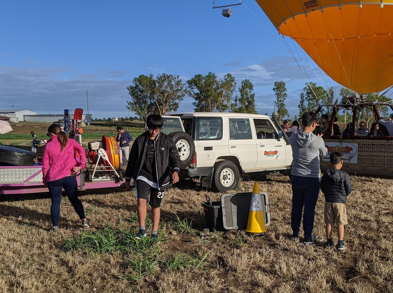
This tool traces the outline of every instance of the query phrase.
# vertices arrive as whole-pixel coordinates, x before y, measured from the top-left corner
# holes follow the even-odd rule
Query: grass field
[[[82,231],[80,221],[66,197],[62,201],[59,233],[47,232],[50,227],[50,198],[44,195],[16,196],[5,196],[0,198],[0,293],[36,292],[215,292],[352,292],[356,293],[383,292],[393,292],[393,180],[352,176],[353,190],[347,205],[349,224],[346,228],[346,242],[348,249],[342,252],[325,248],[323,213],[324,201],[322,193],[318,201],[314,233],[322,239],[314,247],[291,241],[290,217],[291,205],[291,185],[287,176],[274,175],[259,183],[260,190],[269,193],[271,223],[264,238],[249,236],[243,231],[218,232],[205,234],[206,222],[202,205],[207,194],[213,201],[219,201],[221,194],[199,189],[185,181],[166,191],[162,207],[162,219],[159,231],[160,243],[154,243],[148,238],[138,241],[134,237],[138,230],[135,191],[114,192],[108,191],[95,194],[85,194],[81,197],[91,228]],[[44,124],[16,126],[12,135],[0,136],[0,143],[22,142],[32,129],[40,138],[45,135],[48,125]],[[102,134],[114,135],[116,125],[104,125],[84,127],[84,138],[101,139]],[[236,192],[252,192],[254,182],[244,178]],[[142,127],[125,126],[135,138],[142,131]],[[147,225],[150,233],[151,221]]]
[[[161,242],[155,245],[149,238],[137,242],[133,237],[137,231],[136,199],[134,192],[106,193],[81,196],[91,228],[82,232],[80,222],[70,203],[65,197],[61,207],[60,229],[57,233],[45,231],[50,227],[50,198],[2,198],[0,203],[0,292],[393,292],[393,204],[392,180],[352,176],[353,191],[349,198],[347,207],[350,221],[346,231],[347,250],[342,252],[324,248],[325,237],[324,238],[323,205],[325,205],[322,194],[317,205],[315,233],[324,240],[311,247],[290,240],[291,185],[287,177],[280,175],[269,177],[268,180],[259,182],[261,191],[266,191],[270,199],[271,225],[264,237],[247,236],[243,231],[218,232],[206,235],[202,232],[206,226],[202,205],[206,195],[218,201],[220,194],[204,190],[198,190],[191,186],[177,186],[167,191],[162,207]],[[253,181],[243,181],[238,192],[252,192]]]
[[[47,130],[51,123],[35,122],[21,122],[19,123],[10,123],[14,130],[11,132],[6,134],[0,135],[0,144],[4,145],[25,146],[30,146],[32,138],[29,132],[34,131],[37,136],[37,140],[48,139],[47,135]],[[119,123],[105,122],[93,122],[92,125],[82,127],[83,129],[82,140],[84,145],[87,145],[88,141],[101,140],[103,133],[107,136],[116,136],[117,132],[116,128],[118,125],[122,125],[126,131],[130,132],[134,139],[143,132],[143,123],[138,121],[126,122]]]

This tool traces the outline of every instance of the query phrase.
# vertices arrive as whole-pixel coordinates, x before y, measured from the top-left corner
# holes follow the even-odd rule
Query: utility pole
[[[87,104],[87,114],[89,114],[89,102],[88,98],[89,94],[88,95],[88,90],[86,90]]]

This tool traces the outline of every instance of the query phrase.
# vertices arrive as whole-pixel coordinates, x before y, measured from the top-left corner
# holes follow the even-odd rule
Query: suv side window
[[[248,119],[229,118],[229,122],[230,140],[245,139],[252,139],[252,135],[249,118]]]
[[[198,140],[218,140],[222,139],[222,129],[223,127],[222,118],[214,117],[197,117],[195,121],[195,126],[196,136]]]
[[[277,134],[277,133],[272,124],[269,120],[263,119],[254,119],[254,121],[256,132],[257,139],[275,139]]]

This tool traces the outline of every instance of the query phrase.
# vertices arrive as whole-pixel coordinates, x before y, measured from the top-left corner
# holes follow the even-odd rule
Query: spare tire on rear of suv
[[[172,139],[174,142],[179,153],[181,163],[180,164],[180,168],[183,169],[189,166],[193,159],[195,151],[195,145],[193,140],[189,134],[185,132],[173,132],[168,135],[168,137]]]

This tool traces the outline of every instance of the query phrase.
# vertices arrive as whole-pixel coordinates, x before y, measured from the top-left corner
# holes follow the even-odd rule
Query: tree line
[[[228,73],[222,78],[218,78],[214,73],[210,72],[206,75],[198,74],[184,82],[178,75],[164,74],[160,74],[155,77],[152,75],[141,75],[133,79],[132,83],[127,89],[131,98],[127,103],[126,109],[134,112],[139,119],[146,122],[146,118],[150,113],[154,113],[164,115],[168,113],[177,111],[186,94],[194,99],[193,104],[195,112],[223,112],[246,113],[257,113],[256,108],[254,87],[251,81],[247,79],[241,81],[240,85],[237,90],[237,83],[234,77]],[[306,111],[315,111],[319,105],[331,105],[337,103],[345,103],[345,97],[355,93],[350,90],[342,87],[338,95],[339,97],[335,99],[335,92],[332,87],[326,90],[322,87],[312,82],[306,83],[300,96],[297,113],[294,117],[290,117],[286,104],[287,92],[285,81],[275,81],[273,91],[275,95],[274,109],[280,114],[280,120],[286,119],[295,120]],[[369,93],[364,95],[364,100],[373,102],[378,98],[378,102],[387,102],[391,103],[391,99],[383,96],[379,97],[375,94]],[[363,109],[362,116],[368,124],[373,118],[372,109]],[[388,111],[387,107],[382,107],[381,112],[382,115],[387,115]],[[325,108],[320,113],[325,113],[329,110]],[[344,108],[344,116],[347,112]]]
[[[141,120],[146,121],[148,114],[153,113],[164,115],[169,112],[173,112],[178,110],[181,103],[186,95],[191,96],[194,100],[193,104],[195,112],[226,112],[249,113],[257,113],[255,106],[255,95],[252,82],[247,79],[242,81],[237,92],[236,89],[237,83],[231,74],[227,74],[221,79],[217,77],[214,73],[211,72],[204,76],[199,73],[189,80],[183,82],[178,75],[161,74],[156,77],[152,76],[141,75],[133,79],[132,85],[127,87],[131,100],[127,102],[126,108],[134,112]]]

